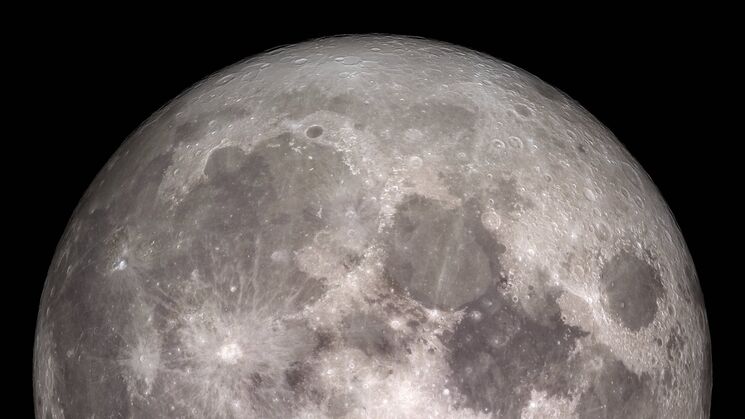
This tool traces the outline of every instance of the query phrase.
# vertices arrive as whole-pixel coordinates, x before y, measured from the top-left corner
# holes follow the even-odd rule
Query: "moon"
[[[72,216],[49,269],[40,304],[34,352],[34,396],[37,417],[402,418],[708,418],[712,382],[709,330],[695,267],[674,218],[651,179],[611,132],[576,102],[524,70],[481,53],[447,43],[412,37],[372,35],[323,38],[269,51],[226,68],[190,88],[154,114],[123,143],[94,180]]]

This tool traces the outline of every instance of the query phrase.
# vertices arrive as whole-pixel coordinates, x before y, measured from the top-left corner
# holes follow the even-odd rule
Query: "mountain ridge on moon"
[[[374,35],[325,38],[268,51],[213,74],[164,106],[125,141],[95,179],[73,214],[52,261],[40,304],[34,355],[34,388],[36,417],[210,417],[535,418],[708,417],[711,392],[711,359],[706,314],[695,268],[675,220],[650,178],[610,131],[574,101],[529,73],[496,59],[452,44],[412,37]]]

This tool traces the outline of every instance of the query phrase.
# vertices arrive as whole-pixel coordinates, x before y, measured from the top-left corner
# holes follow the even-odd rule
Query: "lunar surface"
[[[614,136],[575,101],[519,68],[465,48],[424,39],[387,36],[358,36],[322,39],[276,49],[226,68],[196,85],[158,111],[127,139],[94,180],[72,217],[52,262],[40,304],[34,355],[35,414],[41,418],[175,417],[192,418],[708,418],[711,389],[710,335],[695,268],[673,216],[650,179]]]

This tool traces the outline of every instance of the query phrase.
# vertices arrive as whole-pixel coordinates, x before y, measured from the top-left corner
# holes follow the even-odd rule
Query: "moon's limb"
[[[709,340],[703,301],[692,261],[671,213],[648,177],[612,134],[571,99],[520,69],[461,47],[414,38],[372,36],[323,39],[268,52],[223,70],[179,96],[139,128],[114,155],[86,193],[69,224],[51,266],[40,308],[34,358],[36,412],[39,417],[123,416],[154,417],[708,417],[711,380]]]

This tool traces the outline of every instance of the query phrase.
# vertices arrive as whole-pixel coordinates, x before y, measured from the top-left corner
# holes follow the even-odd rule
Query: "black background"
[[[735,235],[732,221],[739,191],[732,180],[739,168],[728,162],[742,133],[731,129],[726,98],[735,84],[727,75],[726,53],[719,51],[727,37],[713,30],[719,23],[692,14],[685,19],[665,15],[613,25],[606,23],[607,13],[602,18],[569,22],[558,20],[548,25],[518,18],[473,22],[454,18],[437,22],[418,18],[394,24],[365,23],[347,16],[323,21],[303,17],[262,27],[260,15],[223,24],[205,25],[199,18],[189,21],[160,20],[146,25],[138,18],[119,25],[85,18],[43,21],[19,30],[8,38],[21,52],[12,67],[21,75],[8,81],[9,88],[23,90],[11,123],[21,130],[11,142],[23,149],[6,157],[6,167],[12,168],[9,183],[18,189],[19,224],[23,230],[15,244],[19,257],[8,262],[19,269],[25,299],[13,298],[10,305],[19,318],[22,337],[21,379],[26,412],[31,412],[31,356],[38,303],[46,272],[69,217],[85,189],[119,144],[154,111],[198,80],[238,60],[276,46],[334,34],[379,32],[424,36],[470,47],[517,65],[567,93],[610,128],[649,173],[675,215],[691,251],[705,296],[713,343],[715,385],[711,417],[723,417],[727,385],[722,379],[730,369],[725,355],[733,322],[741,321],[731,308],[732,283],[740,278],[730,272],[727,235]]]

